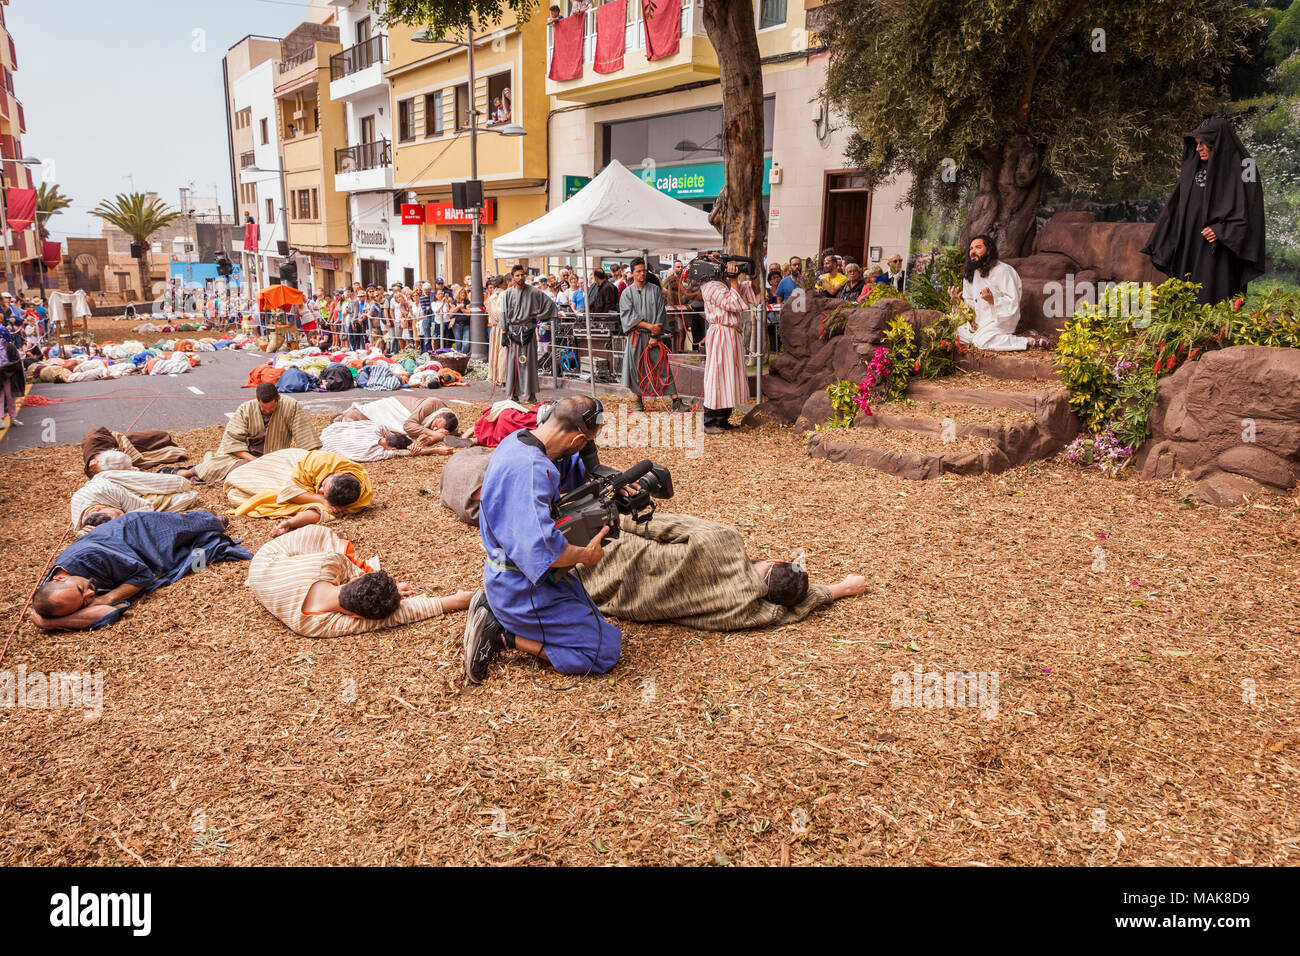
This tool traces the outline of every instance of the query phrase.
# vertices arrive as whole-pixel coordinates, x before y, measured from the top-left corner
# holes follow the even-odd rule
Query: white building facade
[[[240,182],[256,189],[256,211],[254,218],[258,226],[258,243],[255,249],[245,248],[243,269],[253,287],[260,288],[278,280],[279,265],[284,261],[283,248],[286,240],[285,221],[286,208],[280,172],[280,146],[278,140],[274,88],[276,62],[268,59],[231,82],[235,109],[249,111],[253,132],[253,155],[241,158]]]
[[[397,281],[413,287],[419,282],[419,226],[401,223],[401,204],[409,201],[406,191],[395,187],[393,160],[393,120],[389,83],[384,74],[388,61],[387,37],[377,24],[381,12],[372,9],[368,0],[335,0],[343,51],[330,59],[330,98],[344,106],[347,147],[334,151],[334,189],[347,195],[350,232],[353,252],[353,270],[347,281],[386,287]]]

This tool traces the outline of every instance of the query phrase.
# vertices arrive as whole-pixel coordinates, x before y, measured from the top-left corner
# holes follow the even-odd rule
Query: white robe
[[[961,325],[956,333],[960,342],[982,349],[998,351],[1026,350],[1029,339],[1013,334],[1020,320],[1021,282],[1018,273],[1006,263],[999,261],[990,269],[987,277],[981,275],[977,269],[973,280],[963,280],[962,297],[966,305],[975,312],[977,328],[973,332],[969,323]],[[986,287],[992,291],[994,301],[990,304],[980,294]]]

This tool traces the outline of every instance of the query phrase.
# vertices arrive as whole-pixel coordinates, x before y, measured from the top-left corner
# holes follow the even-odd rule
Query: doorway
[[[866,268],[867,263],[871,201],[871,191],[865,187],[864,175],[853,170],[828,171],[825,175],[824,200],[821,239],[821,249],[832,249],[847,261],[851,259]]]
[[[364,286],[374,285],[380,289],[387,288],[387,273],[386,262],[367,259],[360,259],[361,275],[360,280]]]

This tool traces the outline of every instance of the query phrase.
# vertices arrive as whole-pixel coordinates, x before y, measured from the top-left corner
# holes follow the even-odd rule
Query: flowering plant
[[[1109,477],[1116,477],[1133,456],[1135,449],[1122,443],[1108,427],[1094,436],[1081,436],[1075,439],[1066,450],[1068,459],[1083,465],[1096,467]]]
[[[870,401],[878,388],[889,379],[891,370],[890,353],[889,347],[881,346],[875,349],[868,365],[866,375],[858,387],[858,393],[854,400],[858,408],[868,416],[872,415]]]

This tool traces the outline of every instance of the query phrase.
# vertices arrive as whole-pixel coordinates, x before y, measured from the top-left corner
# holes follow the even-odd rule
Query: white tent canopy
[[[668,254],[673,252],[722,249],[722,236],[708,221],[708,214],[662,193],[615,160],[578,193],[541,218],[493,240],[493,258],[505,260],[551,256],[624,255],[643,252]]]

